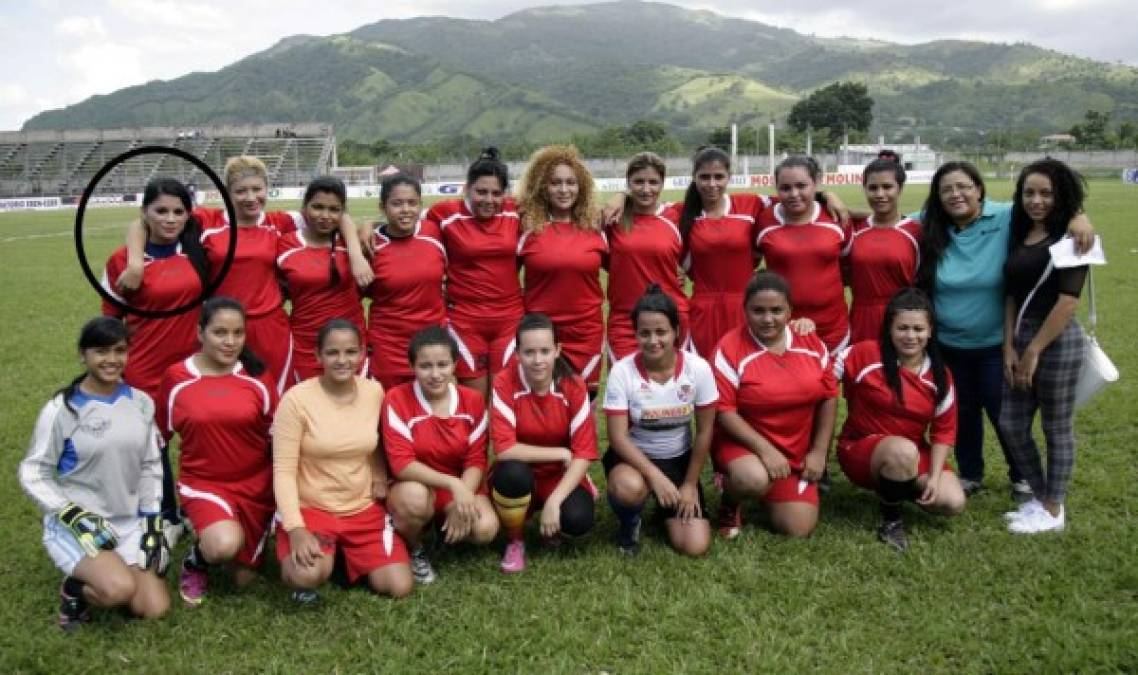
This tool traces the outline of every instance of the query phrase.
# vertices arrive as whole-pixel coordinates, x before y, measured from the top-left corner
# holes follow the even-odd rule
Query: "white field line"
[[[0,239],[0,243],[8,243],[46,238],[65,237],[71,237],[74,233],[73,228],[68,230],[55,232],[13,236]],[[84,227],[85,232],[103,231],[113,229],[121,229],[122,225],[111,225],[99,227]]]

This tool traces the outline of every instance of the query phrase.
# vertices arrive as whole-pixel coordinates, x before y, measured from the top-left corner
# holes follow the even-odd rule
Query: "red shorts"
[[[476,321],[463,318],[452,317],[448,323],[448,330],[457,343],[459,350],[459,358],[456,367],[456,376],[460,379],[468,379],[486,376],[492,376],[504,367],[514,350],[516,329],[521,316],[510,315],[505,317],[487,317]]]
[[[554,322],[557,336],[562,345],[561,355],[585,381],[590,391],[596,391],[599,385],[604,337],[604,327],[602,314],[598,312],[594,318],[571,321],[562,321]]]
[[[408,359],[408,348],[413,334],[422,328],[432,325],[441,325],[445,326],[445,322],[430,322],[426,324],[399,325],[391,326],[386,319],[382,324],[376,323],[370,326],[367,334],[369,370],[371,377],[381,383],[387,391],[397,385],[414,380],[413,370]]]
[[[875,340],[879,338],[888,298],[880,302],[860,302],[855,297],[850,314],[850,320],[851,344],[870,339]]]
[[[278,308],[268,314],[256,317],[250,316],[246,318],[246,344],[255,355],[263,361],[273,381],[277,383],[278,395],[291,383],[293,376],[292,360],[293,356],[293,341],[288,318],[283,308]]]
[[[353,583],[360,578],[379,568],[393,564],[405,564],[410,561],[405,542],[395,530],[381,506],[373,503],[361,512],[346,516],[337,515],[319,509],[302,507],[301,512],[306,528],[320,540],[322,552],[331,556],[338,547],[343,553],[349,582]],[[276,539],[278,560],[283,560],[291,554],[289,537],[283,532],[278,532]]]
[[[222,521],[235,521],[243,531],[244,545],[235,558],[236,562],[249,567],[258,567],[263,560],[261,555],[270,532],[270,528],[276,508],[271,492],[261,499],[255,499],[237,494],[230,486],[193,481],[192,485],[180,480],[177,486],[182,510],[192,525],[194,531],[199,533],[209,526]]]
[[[875,491],[877,487],[871,471],[871,459],[876,446],[889,435],[883,434],[875,434],[850,442],[839,441],[837,452],[839,463],[844,474],[855,484],[868,490]],[[918,446],[918,475],[926,475],[930,471],[931,453],[929,448]],[[951,468],[946,461],[942,470],[951,472]]]
[[[695,293],[690,300],[690,319],[692,343],[697,354],[710,362],[714,361],[715,351],[719,341],[724,335],[742,324],[744,320],[742,291],[733,293]]]
[[[631,321],[627,312],[610,312],[607,326],[606,349],[610,360],[610,364],[638,351],[639,348]],[[678,339],[678,347],[691,352],[692,347],[688,314],[685,310],[680,310],[680,329]]]
[[[763,498],[764,502],[797,502],[808,503],[816,506],[820,503],[817,483],[801,480],[801,471],[792,469],[791,474],[785,478],[773,480]],[[717,472],[727,474],[730,463],[744,456],[754,454],[748,449],[717,431],[712,447],[712,461]]]

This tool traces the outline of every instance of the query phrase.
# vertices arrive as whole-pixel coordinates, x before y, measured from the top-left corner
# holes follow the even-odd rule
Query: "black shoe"
[[[960,478],[960,483],[963,491],[966,497],[971,497],[975,495],[983,489],[983,485],[981,480],[976,480],[965,478]]]
[[[293,590],[290,594],[290,600],[295,606],[302,607],[312,607],[319,603],[319,596],[317,592],[312,590]]]
[[[880,541],[889,545],[899,552],[906,552],[908,545],[905,529],[902,521],[898,519],[882,521],[877,530],[877,536]]]
[[[819,493],[824,495],[829,493],[832,488],[831,478],[827,467],[818,481],[818,485],[817,486]]]
[[[71,633],[84,623],[88,623],[91,619],[88,604],[82,594],[72,595],[66,591],[66,578],[59,590],[60,604],[58,621],[61,629],[67,633]]]

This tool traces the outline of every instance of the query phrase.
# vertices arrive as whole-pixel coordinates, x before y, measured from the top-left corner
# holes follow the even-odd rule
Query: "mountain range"
[[[796,101],[818,87],[840,80],[864,81],[875,101],[873,133],[1031,128],[1047,133],[1071,127],[1089,108],[1112,113],[1116,119],[1138,119],[1138,68],[1093,61],[1029,45],[947,40],[911,45],[872,40],[814,37],[752,21],[659,3],[626,1],[592,5],[532,8],[491,21],[433,17],[380,21],[328,38],[298,34],[215,72],[197,72],[168,81],[152,81],[37,115],[24,124],[24,130],[303,121],[332,122],[340,139],[418,142],[462,137],[489,139],[513,136],[541,142],[643,119],[658,120],[679,131],[709,129],[732,122],[757,123],[785,114]]]

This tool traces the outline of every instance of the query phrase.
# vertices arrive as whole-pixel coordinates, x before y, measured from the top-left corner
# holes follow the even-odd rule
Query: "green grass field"
[[[1133,672],[1138,669],[1138,485],[1135,479],[1134,373],[1138,372],[1138,348],[1126,325],[1138,319],[1138,233],[1131,222],[1138,203],[1138,188],[1114,182],[1092,183],[1088,211],[1106,243],[1109,266],[1097,271],[1102,341],[1124,377],[1078,416],[1079,456],[1070,498],[1068,531],[1062,535],[1014,538],[1005,531],[1001,514],[1011,506],[1000,452],[989,443],[988,490],[974,498],[962,516],[949,522],[908,511],[911,551],[900,556],[874,539],[875,499],[852,488],[832,463],[836,487],[823,501],[821,523],[811,540],[793,542],[770,534],[752,509],[743,536],[730,544],[717,541],[705,560],[680,559],[650,532],[637,559],[624,559],[610,543],[616,522],[602,500],[596,532],[578,546],[550,553],[533,544],[528,571],[508,578],[497,571],[499,549],[456,549],[435,558],[441,580],[398,603],[358,590],[325,589],[320,607],[302,610],[291,606],[274,561],[266,565],[264,578],[240,593],[219,582],[204,606],[192,612],[177,605],[166,619],[148,624],[103,611],[75,636],[65,637],[55,626],[59,575],[42,549],[38,512],[14,479],[37,412],[49,395],[77,372],[74,344],[80,324],[97,312],[98,298],[83,279],[73,254],[72,211],[0,214],[0,369],[0,542],[0,663],[4,672],[647,672]],[[119,241],[131,210],[89,210],[88,252],[96,269]],[[928,188],[912,185],[905,206],[915,209]],[[375,216],[375,204],[351,203],[355,217]],[[1012,187],[1005,182],[990,186],[992,197],[1007,198]],[[862,203],[856,191],[841,191],[849,204]]]

